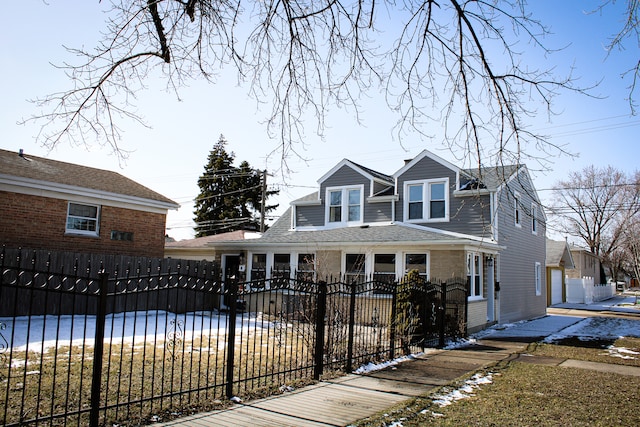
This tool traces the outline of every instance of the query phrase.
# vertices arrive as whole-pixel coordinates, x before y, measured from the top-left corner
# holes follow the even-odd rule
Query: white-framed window
[[[94,205],[69,202],[66,223],[65,232],[70,233],[97,236],[99,235],[99,222],[100,206]]]
[[[328,225],[339,225],[358,224],[363,222],[363,200],[364,186],[356,186],[354,187],[341,187],[327,188],[326,193],[326,216]]]
[[[470,298],[476,298],[474,299],[482,298],[483,294],[482,267],[482,255],[477,253],[467,253],[467,282],[469,283],[470,293]]]
[[[514,225],[517,227],[521,227],[521,222],[520,201],[520,194],[515,192],[514,197]]]
[[[531,209],[531,228],[532,234],[533,234],[537,235],[538,231],[537,217],[538,215],[538,208],[536,204],[532,202]]]
[[[422,219],[424,214],[423,203],[424,192],[423,187],[424,189],[424,184],[412,184],[407,186],[408,202],[407,210],[408,212],[408,220]]]
[[[310,281],[314,281],[316,276],[315,265],[315,254],[311,253],[301,253],[297,255],[297,261],[296,278],[299,280]]]
[[[350,254],[346,253],[345,256],[345,279],[347,283],[360,282],[365,279],[366,271],[366,258],[365,254]]]
[[[412,181],[406,182],[404,191],[405,195],[404,212],[404,220],[410,222],[433,222],[448,221],[449,217],[449,190],[448,179],[434,179],[436,180]]]
[[[383,282],[390,283],[394,282],[396,278],[396,254],[374,254],[373,271],[373,276],[375,280],[379,280]]]
[[[413,270],[417,271],[420,276],[426,280],[428,277],[428,254],[424,253],[406,253],[404,257],[404,273],[407,274]]]
[[[540,262],[536,262],[534,267],[535,271],[535,291],[537,296],[541,295],[541,291],[542,287],[541,283],[542,273],[542,267]]]
[[[291,253],[274,253],[273,258],[272,277],[291,278]]]
[[[258,281],[257,283],[264,286],[264,281],[267,276],[267,255],[264,253],[255,253],[251,255],[250,280],[253,281]]]

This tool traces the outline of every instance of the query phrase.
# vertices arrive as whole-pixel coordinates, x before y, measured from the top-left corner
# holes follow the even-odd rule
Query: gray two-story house
[[[499,322],[510,322],[546,314],[545,237],[545,218],[526,166],[511,166],[464,170],[426,150],[391,175],[381,173],[344,159],[319,179],[317,191],[292,202],[284,215],[260,238],[249,241],[226,242],[216,246],[224,269],[237,267],[249,280],[268,276],[270,271],[301,272],[319,277],[344,276],[348,279],[373,276],[399,279],[411,269],[433,280],[445,280],[452,277],[466,278],[469,288],[468,328],[471,332]]]

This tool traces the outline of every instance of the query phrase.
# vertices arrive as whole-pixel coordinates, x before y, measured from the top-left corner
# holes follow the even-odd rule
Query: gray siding
[[[368,203],[366,199],[370,196],[371,180],[351,168],[347,166],[343,166],[321,184],[320,191],[321,204],[312,206],[298,206],[296,209],[296,226],[310,226],[319,227],[325,225],[326,188],[331,187],[341,187],[357,185],[364,185],[363,194],[364,205],[363,208],[363,220],[365,223],[370,222],[387,222],[391,221],[391,202],[383,203]],[[380,186],[376,188],[381,189],[385,187]]]
[[[364,223],[379,222],[390,222],[392,219],[392,206],[391,202],[379,203],[368,203],[365,197],[364,216]]]
[[[389,188],[391,186],[388,184],[383,184],[379,182],[375,181],[374,180],[373,189],[373,194],[377,194]],[[366,196],[369,196],[369,194],[366,194]]]
[[[451,202],[450,220],[449,223],[443,223],[427,224],[430,226],[457,232],[483,237],[491,237],[491,223],[492,225],[490,195],[471,195],[462,197],[452,197]]]
[[[429,158],[425,157],[413,167],[398,177],[398,193],[400,198],[396,206],[396,219],[401,222],[404,217],[404,185],[406,181],[449,178],[449,222],[429,222],[418,224],[433,228],[466,234],[489,237],[491,233],[490,197],[486,195],[477,196],[453,197],[456,189],[456,172]]]
[[[370,196],[370,180],[350,167],[345,165],[339,169],[332,175],[323,182],[321,183],[320,192],[320,196],[323,201],[326,195],[326,187],[341,187],[353,185],[359,185],[364,184],[364,193],[365,197]]]
[[[531,204],[534,200],[535,191],[526,174],[520,174],[520,179],[513,180],[497,194],[497,203],[498,243],[506,248],[500,253],[500,295],[501,323],[510,322],[545,315],[546,311],[546,276],[545,272],[546,249],[546,230],[542,214],[542,206],[538,207],[538,221],[537,234],[532,234]],[[516,227],[514,215],[514,192],[519,192],[521,208],[520,206],[521,227]],[[541,294],[536,296],[535,275],[535,262],[541,263]]]
[[[324,206],[320,205],[316,205],[312,206],[296,206],[296,226],[309,226],[318,227],[324,225]]]

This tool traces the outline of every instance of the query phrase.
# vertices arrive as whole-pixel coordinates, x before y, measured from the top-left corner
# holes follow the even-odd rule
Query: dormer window
[[[448,221],[448,203],[449,197],[448,190],[448,179],[436,180],[414,181],[405,183],[405,221],[413,222]]]
[[[342,222],[342,190],[338,190],[336,191],[330,191],[328,199],[329,199],[329,222]]]
[[[327,225],[345,225],[362,223],[363,219],[362,215],[363,195],[363,186],[354,187],[328,188],[326,193],[327,207]]]

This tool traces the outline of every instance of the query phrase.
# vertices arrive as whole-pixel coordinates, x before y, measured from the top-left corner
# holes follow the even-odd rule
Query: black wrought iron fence
[[[27,254],[3,249],[0,260],[0,422],[4,425],[134,425],[224,406],[230,396],[255,397],[279,392],[282,387],[316,380],[336,372],[349,372],[365,362],[391,359],[398,355],[444,344],[446,338],[466,335],[466,286],[462,283],[431,283],[411,274],[398,284],[376,280],[348,283],[339,280],[305,281],[310,275],[279,276],[254,282],[221,281],[220,271],[213,264],[170,260],[151,260],[123,265],[110,262],[74,262],[70,272],[56,265],[55,257],[42,261],[42,253]]]

